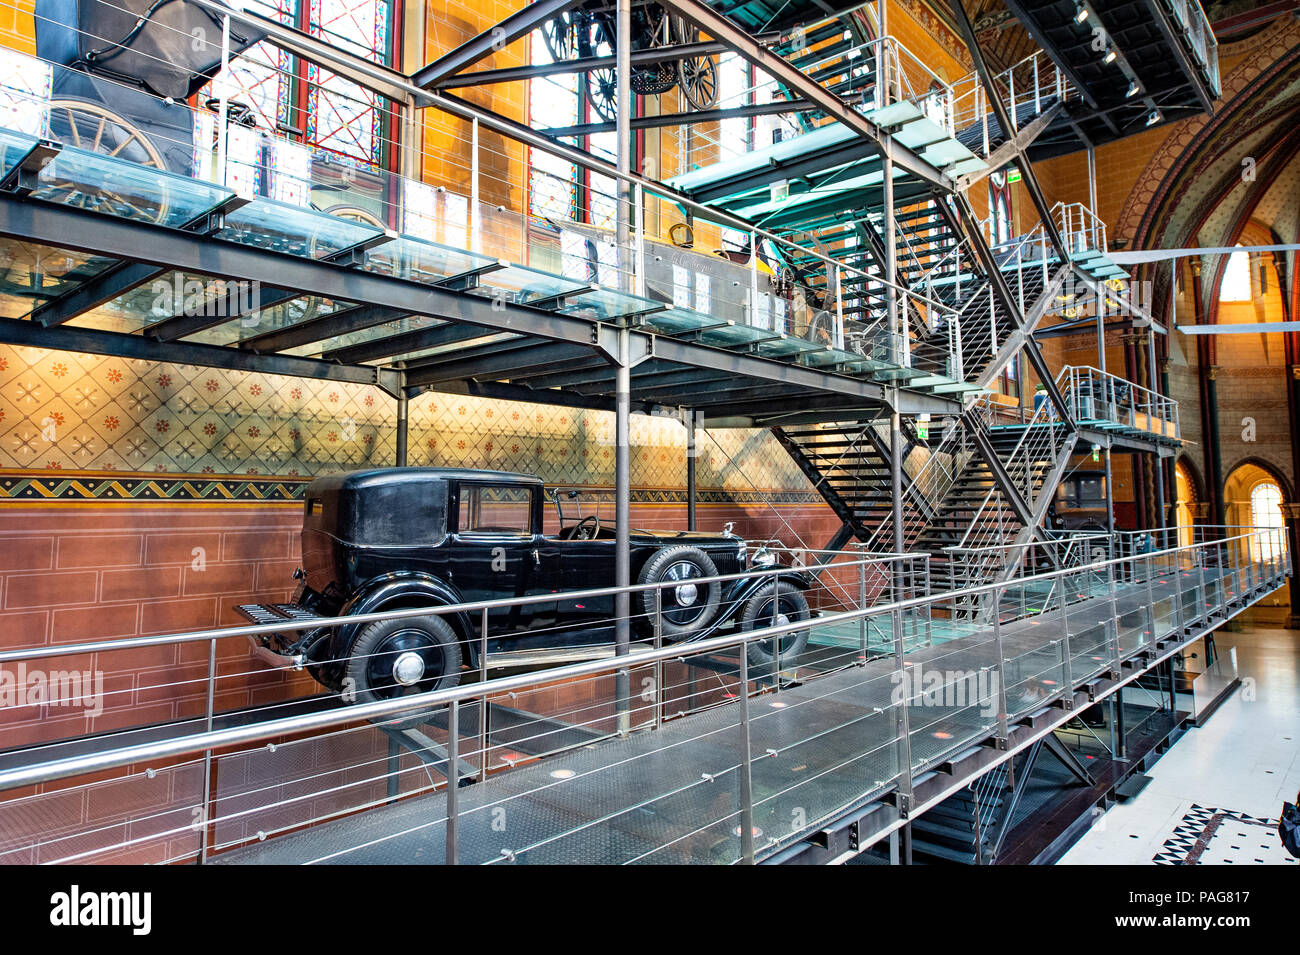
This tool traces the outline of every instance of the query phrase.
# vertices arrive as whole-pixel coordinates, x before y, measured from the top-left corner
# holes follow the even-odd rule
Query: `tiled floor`
[[[1151,770],[1152,781],[1135,799],[1110,809],[1062,859],[1060,864],[1171,864],[1191,856],[1202,864],[1297,864],[1281,849],[1275,826],[1284,799],[1294,800],[1300,787],[1300,630],[1252,629],[1238,633],[1220,632],[1217,639],[1221,655],[1235,644],[1242,685],[1202,727],[1191,729]]]

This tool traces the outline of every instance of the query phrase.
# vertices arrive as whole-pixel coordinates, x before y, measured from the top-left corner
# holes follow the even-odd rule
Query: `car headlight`
[[[755,553],[751,561],[750,566],[754,568],[767,568],[776,564],[776,555],[768,550],[766,547],[760,547]]]

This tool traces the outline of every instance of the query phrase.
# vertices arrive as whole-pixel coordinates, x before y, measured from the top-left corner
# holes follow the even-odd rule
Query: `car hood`
[[[631,538],[639,542],[667,544],[741,543],[742,538],[724,535],[720,532],[634,529],[630,531]]]

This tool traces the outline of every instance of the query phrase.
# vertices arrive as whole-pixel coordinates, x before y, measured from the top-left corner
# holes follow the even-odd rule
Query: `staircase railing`
[[[1180,435],[1179,410],[1176,400],[1112,374],[1089,366],[1066,366],[1063,371],[1067,381],[1061,392],[1066,396],[1071,415],[1077,421],[1106,421],[1167,438],[1176,438]]]
[[[892,550],[899,553],[913,545],[967,465],[974,452],[965,428],[955,422],[945,432],[938,446],[931,448],[923,463],[914,472],[908,459],[903,462],[907,477],[902,504],[904,523],[903,540],[900,547],[894,544],[894,529],[892,520],[884,520],[862,546],[869,551]]]
[[[1002,462],[1003,467],[1012,478],[1021,482],[1024,500],[1033,507],[1044,472],[1044,462],[1054,462],[1062,447],[1055,412],[1050,402],[1039,402],[1012,451]],[[1020,522],[1007,519],[1004,493],[995,482],[979,506],[965,534],[951,550],[980,551],[1010,542],[1023,526]],[[1064,370],[1058,377],[1058,388],[1065,377]]]
[[[1009,138],[1019,131],[1022,109],[1033,103],[1032,115],[1036,116],[1053,103],[1062,102],[1076,95],[1076,90],[1062,71],[1041,49],[996,75],[995,82],[1013,125],[1012,131],[1004,131],[1004,138]],[[983,155],[987,156],[992,150],[991,110],[987,93],[977,74],[973,72],[956,80],[951,86],[953,120],[956,130],[965,130],[979,125],[982,129]]]

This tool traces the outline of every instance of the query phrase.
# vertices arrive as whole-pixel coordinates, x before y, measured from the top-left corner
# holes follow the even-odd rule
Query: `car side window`
[[[510,485],[461,484],[459,496],[458,532],[462,534],[500,534],[531,535],[532,492],[530,488]]]

